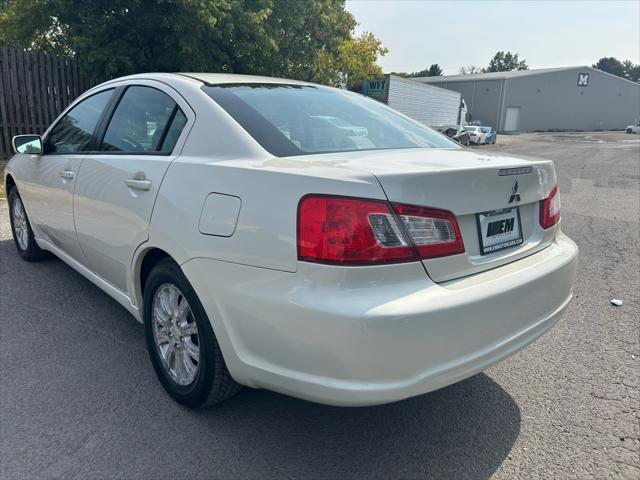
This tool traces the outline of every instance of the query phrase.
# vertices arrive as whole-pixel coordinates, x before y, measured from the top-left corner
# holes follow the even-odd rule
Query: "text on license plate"
[[[519,211],[518,206],[494,211],[480,213],[476,215],[477,220],[481,254],[485,255],[506,248],[518,245],[523,243]]]

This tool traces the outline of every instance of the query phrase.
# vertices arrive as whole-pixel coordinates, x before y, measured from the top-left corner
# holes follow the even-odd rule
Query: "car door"
[[[128,293],[127,275],[135,249],[148,238],[148,227],[154,203],[164,175],[186,135],[188,123],[194,121],[194,115],[182,98],[166,85],[154,81],[118,87],[118,100],[113,102],[112,111],[107,113],[97,135],[97,150],[85,157],[77,182],[74,199],[74,220],[79,243],[84,253],[86,265],[95,273],[121,291]]]
[[[22,193],[36,236],[41,237],[76,260],[81,260],[83,256],[78,243],[73,220],[73,195],[79,171],[102,114],[114,93],[114,89],[110,88],[94,94],[82,100],[65,113],[48,132],[44,139],[44,150],[41,156],[32,155],[29,159]]]

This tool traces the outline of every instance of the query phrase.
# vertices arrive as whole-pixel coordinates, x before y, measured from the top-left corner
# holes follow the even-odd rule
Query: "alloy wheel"
[[[12,215],[15,239],[21,251],[26,251],[28,248],[29,238],[27,218],[20,198],[16,197],[13,202],[12,207]]]
[[[200,345],[197,326],[187,299],[176,285],[171,283],[166,283],[159,286],[154,294],[152,308],[152,327],[155,345],[165,372],[177,385],[186,386],[192,383],[197,376],[200,364]]]

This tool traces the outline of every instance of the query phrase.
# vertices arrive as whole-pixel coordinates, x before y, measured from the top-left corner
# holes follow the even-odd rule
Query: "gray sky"
[[[359,23],[357,31],[372,31],[390,51],[379,61],[385,72],[421,70],[437,62],[447,74],[457,74],[462,65],[486,66],[497,50],[510,50],[526,60],[530,68],[583,65],[590,65],[605,56],[614,56],[622,60],[628,59],[640,64],[640,0],[610,1],[429,1],[347,0],[347,8]]]

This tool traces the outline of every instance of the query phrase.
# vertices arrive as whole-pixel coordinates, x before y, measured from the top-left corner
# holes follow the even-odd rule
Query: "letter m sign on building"
[[[577,86],[581,86],[584,87],[588,86],[590,73],[579,73],[578,78]]]

